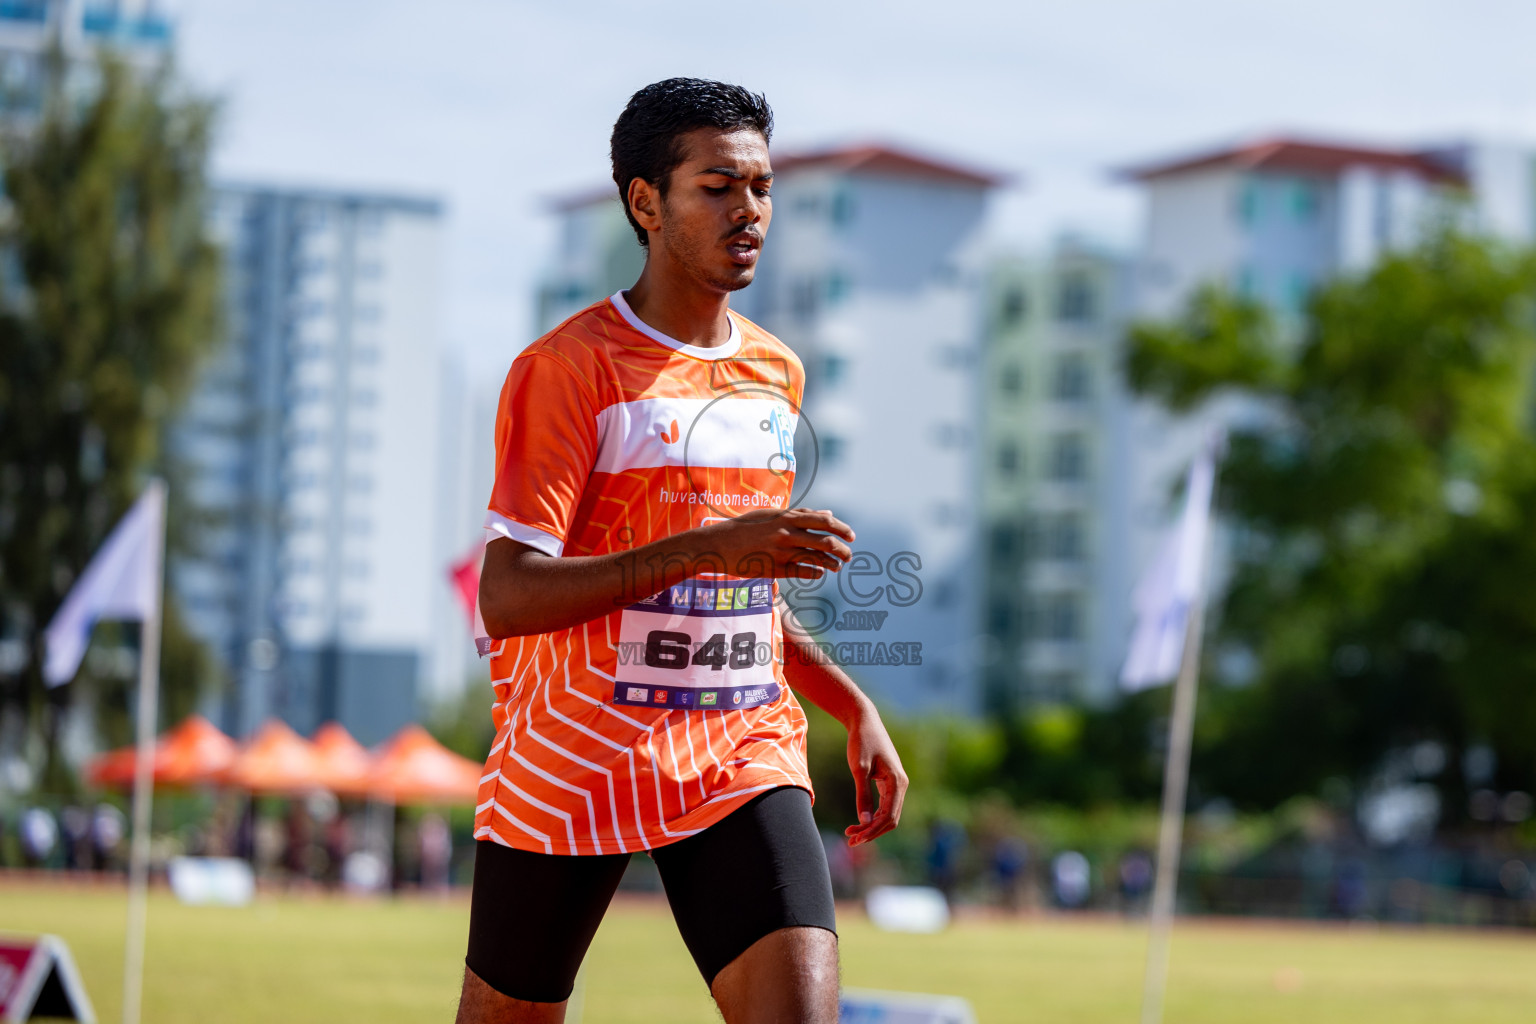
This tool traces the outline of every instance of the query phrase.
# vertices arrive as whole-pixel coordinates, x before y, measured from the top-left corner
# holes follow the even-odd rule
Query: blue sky
[[[523,3],[510,0],[174,0],[184,70],[227,103],[215,168],[225,177],[402,190],[439,196],[449,204],[443,320],[446,336],[476,372],[498,376],[530,335],[531,295],[552,232],[546,199],[604,181],[608,130],[630,93],[651,80],[683,74],[737,81],[765,92],[774,106],[782,148],[852,140],[887,139],[1015,175],[1023,182],[998,196],[992,232],[1014,247],[1038,246],[1068,228],[1130,245],[1140,229],[1137,194],[1106,174],[1114,166],[1278,130],[1388,144],[1472,136],[1536,140],[1536,77],[1529,73],[1536,4],[1483,0],[1263,0],[1073,0],[1069,3],[836,3]]]

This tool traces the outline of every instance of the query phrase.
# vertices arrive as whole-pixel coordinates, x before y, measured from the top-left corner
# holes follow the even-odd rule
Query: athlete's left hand
[[[873,704],[867,703],[850,729],[847,753],[856,788],[859,824],[847,827],[845,835],[850,846],[862,845],[895,828],[899,821],[908,779],[895,748]],[[871,781],[878,795],[878,807],[871,795]]]

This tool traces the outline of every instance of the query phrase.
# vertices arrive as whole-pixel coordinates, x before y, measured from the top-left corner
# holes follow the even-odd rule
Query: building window
[[[826,299],[829,306],[834,306],[842,302],[847,296],[850,290],[850,285],[846,276],[839,272],[833,272],[826,277],[825,288]]]
[[[963,369],[968,367],[972,364],[973,351],[968,347],[962,344],[941,345],[937,350],[937,358],[940,365],[947,369]]]
[[[1072,593],[1062,592],[1038,595],[1031,601],[1028,626],[1031,638],[1052,642],[1074,642],[1080,640],[1082,635],[1082,626],[1079,595]]]
[[[1245,225],[1252,225],[1256,223],[1259,217],[1260,209],[1260,191],[1258,182],[1251,180],[1242,181],[1237,198],[1237,215],[1240,222]]]
[[[825,435],[819,438],[818,453],[818,464],[830,467],[835,466],[843,460],[846,454],[846,443],[844,439],[835,435]]]
[[[842,383],[846,376],[847,370],[847,359],[839,355],[829,354],[822,358],[822,383],[829,387],[834,387]]]
[[[816,278],[803,278],[790,285],[790,309],[794,317],[801,322],[808,322],[816,316],[818,305],[818,288]]]
[[[1003,597],[993,599],[989,606],[988,614],[989,620],[989,633],[994,636],[1007,637],[1016,630],[1017,610],[1012,600]]]
[[[1065,513],[1052,517],[1045,532],[1045,557],[1058,561],[1071,562],[1080,562],[1084,556],[1084,533],[1082,517],[1076,513]]]
[[[1299,223],[1310,223],[1316,219],[1321,205],[1318,184],[1307,180],[1299,180],[1293,183],[1291,193],[1291,203],[1293,218]]]
[[[1013,441],[1005,441],[999,447],[997,453],[997,467],[1001,475],[1008,479],[1013,479],[1018,475],[1020,459],[1018,446]]]
[[[1079,692],[1079,679],[1075,673],[1063,672],[1051,672],[1040,676],[1032,688],[1037,699],[1052,702],[1071,702],[1076,699]]]
[[[1074,433],[1056,435],[1051,441],[1048,469],[1050,477],[1054,480],[1064,482],[1080,482],[1086,480],[1088,473],[1088,456],[1086,439],[1083,435]]]
[[[1023,375],[1021,367],[1016,364],[1009,364],[1002,367],[998,379],[998,385],[1001,392],[1006,396],[1015,397],[1019,396],[1023,390]]]
[[[1063,276],[1059,286],[1058,307],[1058,318],[1064,322],[1075,323],[1085,323],[1093,320],[1095,313],[1095,298],[1092,283],[1087,274],[1080,272],[1069,272]]]
[[[1003,292],[998,309],[998,327],[1003,328],[1011,328],[1022,322],[1027,312],[1027,293],[1022,286],[1014,285],[1009,287]]]
[[[830,207],[830,219],[835,226],[843,227],[852,223],[856,212],[853,197],[850,190],[845,186],[837,189],[833,194]]]
[[[965,445],[967,438],[967,431],[962,425],[950,423],[939,423],[933,429],[934,442],[940,447],[947,448],[958,448]]]
[[[1020,549],[1022,539],[1020,530],[1014,523],[1008,522],[993,524],[990,533],[991,556],[996,560],[1007,561],[1013,560],[1021,554]]]
[[[1080,402],[1089,398],[1091,391],[1091,373],[1087,358],[1083,353],[1067,353],[1059,356],[1056,361],[1052,384],[1052,393],[1055,400],[1069,402]]]

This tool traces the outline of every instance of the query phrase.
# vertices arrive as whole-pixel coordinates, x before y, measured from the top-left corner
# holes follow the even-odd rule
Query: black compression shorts
[[[826,856],[812,818],[810,796],[802,789],[784,786],[758,796],[703,832],[652,851],[680,932],[706,983],[761,937],[784,927],[811,926],[837,932]],[[481,840],[476,845],[467,966],[490,987],[509,997],[532,1002],[560,1002],[569,998],[581,962],[623,874],[631,855],[568,856],[528,852]]]

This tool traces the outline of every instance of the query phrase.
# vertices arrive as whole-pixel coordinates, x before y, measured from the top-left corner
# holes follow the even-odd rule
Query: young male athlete
[[[493,654],[495,736],[476,810],[477,855],[460,1023],[562,1021],[577,970],[632,852],[647,851],[659,869],[679,929],[727,1023],[836,1020],[837,942],[827,862],[813,819],[805,751],[806,718],[789,687],[835,716],[849,731],[848,758],[858,793],[859,823],[846,829],[850,843],[865,843],[897,825],[907,781],[874,705],[841,670],[820,657],[778,598],[776,578],[817,578],[849,560],[854,532],[829,512],[789,507],[794,473],[793,434],[804,380],[800,362],[783,343],[728,309],[729,294],[750,284],[771,218],[770,111],[764,99],[734,85],[674,78],[636,92],[612,129],[613,176],[647,261],[636,285],[574,315],[516,357],[503,389],[497,427],[497,468],[479,601]]]

